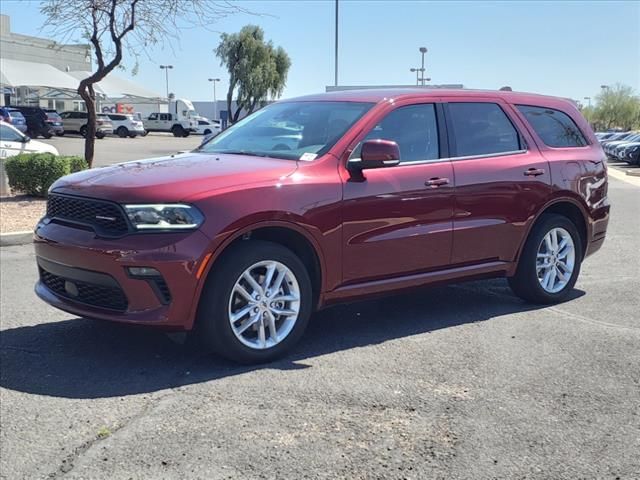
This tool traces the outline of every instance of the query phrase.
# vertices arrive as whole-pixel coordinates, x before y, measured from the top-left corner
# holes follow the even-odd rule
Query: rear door
[[[392,140],[398,144],[400,151],[400,164],[392,167],[364,170],[361,177],[346,172],[343,185],[343,253],[343,282],[352,283],[445,268],[449,264],[451,251],[454,179],[452,166],[447,157],[445,133],[438,128],[438,117],[443,121],[440,108],[433,102],[392,106],[368,128],[364,129],[350,158],[358,158],[361,141],[372,139]]]
[[[551,196],[551,187],[549,166],[546,160],[542,157],[521,121],[504,101],[498,98],[477,99],[449,98],[445,107],[453,167],[456,184],[455,208],[453,218],[453,234],[452,265],[484,263],[494,261],[514,261],[529,223]]]

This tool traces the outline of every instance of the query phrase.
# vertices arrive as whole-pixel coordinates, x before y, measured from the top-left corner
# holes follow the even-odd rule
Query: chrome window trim
[[[469,156],[449,157],[427,160],[421,160],[409,162],[401,162],[396,165],[392,167],[398,167],[414,165],[421,165],[425,164],[446,162],[451,161],[468,160],[481,159],[504,156],[509,156],[527,153],[528,149],[520,150],[486,154]],[[348,160],[347,164],[351,162],[356,163],[361,162],[361,158],[353,158]]]

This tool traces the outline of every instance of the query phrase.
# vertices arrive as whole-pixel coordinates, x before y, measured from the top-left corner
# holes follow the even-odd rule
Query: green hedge
[[[82,157],[74,156],[57,156],[50,153],[36,153],[34,154],[20,154],[5,159],[5,168],[9,183],[12,190],[35,196],[45,197],[49,188],[56,180],[65,175],[89,168],[86,162]]]

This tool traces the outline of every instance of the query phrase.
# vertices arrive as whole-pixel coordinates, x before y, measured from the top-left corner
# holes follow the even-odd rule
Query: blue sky
[[[416,77],[408,68],[420,66],[419,46],[426,46],[429,50],[426,57],[427,73],[434,83],[461,83],[470,88],[497,88],[510,84],[514,89],[581,99],[586,96],[595,96],[603,84],[625,83],[640,91],[640,2],[560,2],[480,2],[372,1],[340,0],[340,23],[339,82],[344,85],[385,84],[413,84]],[[333,84],[334,26],[334,0],[302,1],[241,1],[244,9],[265,14],[261,16],[239,14],[222,20],[208,29],[182,30],[180,43],[170,48],[157,48],[149,53],[154,61],[142,60],[138,74],[132,79],[160,93],[165,92],[164,75],[157,65],[168,62],[176,67],[170,72],[170,90],[178,96],[198,100],[212,99],[212,86],[206,79],[213,76],[223,79],[218,85],[218,98],[222,98],[227,86],[227,75],[212,52],[219,40],[219,32],[235,32],[248,23],[258,24],[265,30],[266,36],[289,53],[292,63],[284,98],[322,91],[325,86]],[[44,36],[40,29],[44,20],[38,12],[39,2],[1,0],[0,11],[11,16],[12,30],[18,33]],[[130,76],[125,72],[117,72],[122,76]]]

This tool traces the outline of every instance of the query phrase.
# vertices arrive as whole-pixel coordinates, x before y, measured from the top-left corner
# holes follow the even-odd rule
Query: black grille
[[[40,266],[40,277],[45,286],[58,295],[65,298],[88,305],[120,312],[126,311],[128,305],[128,301],[121,288],[108,286],[99,285],[73,280],[68,280],[62,277],[49,272]],[[67,288],[66,282],[71,282],[70,290],[76,289],[75,295],[70,294]]]
[[[110,202],[102,201],[86,198],[76,197],[54,194],[49,194],[47,204],[47,217],[52,219],[65,220],[70,222],[79,223],[91,227],[99,234],[110,236],[116,236],[126,234],[129,230],[128,223],[122,210],[118,205]]]
[[[171,296],[170,291],[166,282],[163,278],[158,278],[153,280],[157,286],[159,295],[161,300],[163,304],[169,304],[171,301]]]

